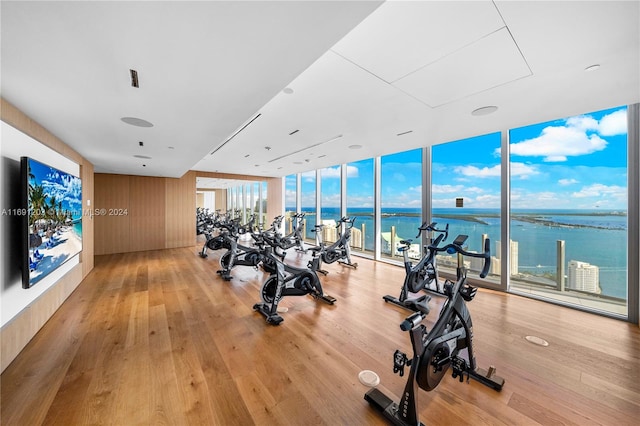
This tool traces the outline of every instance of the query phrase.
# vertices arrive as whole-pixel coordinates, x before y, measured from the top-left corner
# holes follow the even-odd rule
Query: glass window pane
[[[510,223],[511,237],[518,244],[517,255],[513,260],[511,290],[535,295],[610,313],[627,315],[627,128],[626,107],[621,107],[510,130],[511,192],[511,212]]]
[[[301,193],[301,211],[306,213],[305,239],[309,242],[315,244],[315,235],[312,231],[316,223],[316,170],[306,172],[301,174],[301,185],[300,189]]]
[[[381,256],[401,261],[401,254],[398,250],[400,240],[414,238],[422,221],[422,148],[381,157]],[[417,256],[420,257],[420,244],[416,243],[410,253],[417,251]]]
[[[373,255],[374,251],[374,196],[375,192],[374,167],[374,159],[369,159],[347,164],[346,212],[347,216],[356,218],[352,231],[351,244],[351,249],[356,252],[364,252]]]
[[[297,174],[293,174],[285,177],[285,192],[284,196],[285,202],[285,229],[286,234],[292,233],[292,217],[297,211]]]
[[[323,229],[323,241],[329,243],[337,241],[338,232],[336,226],[340,218],[341,176],[341,166],[327,167],[320,170],[321,186],[321,190],[320,223],[326,225]]]
[[[501,203],[501,162],[500,157],[501,133],[495,133],[437,145],[432,147],[432,220],[438,223],[438,228],[442,229],[449,225],[449,235],[446,242],[451,242],[460,234],[468,236],[465,246],[469,251],[483,252],[485,238],[490,238],[492,259],[491,270],[492,279],[497,281],[500,274],[499,252],[501,229],[500,213]],[[457,265],[457,255],[438,255],[439,267],[454,273]],[[469,258],[466,265],[470,271],[479,273],[483,266],[482,260]],[[478,273],[471,273],[470,277],[477,278]]]
[[[267,221],[268,194],[267,191],[267,183],[268,182],[264,181],[260,183],[261,192],[260,195],[260,214],[261,222],[264,223]]]

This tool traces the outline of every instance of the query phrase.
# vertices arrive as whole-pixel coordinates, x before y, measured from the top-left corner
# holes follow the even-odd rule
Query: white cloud
[[[608,143],[596,134],[587,135],[584,130],[576,127],[552,126],[544,128],[540,136],[517,143],[511,144],[510,149],[512,154],[523,156],[541,156],[545,157],[544,161],[552,162],[565,161],[567,156],[575,156],[584,155],[603,150]]]
[[[589,186],[583,187],[580,191],[571,193],[571,195],[576,198],[595,197],[600,197],[605,196],[619,198],[626,198],[627,194],[627,188],[622,186],[614,185],[610,186],[596,183]]]
[[[536,167],[534,166],[519,162],[512,162],[510,167],[510,171],[511,177],[517,177],[521,179],[527,179],[531,176],[536,175],[540,173]]]
[[[599,127],[599,133],[604,136],[613,136],[617,135],[626,134],[628,130],[627,125],[627,114],[626,110],[619,110],[605,116],[600,120]]]
[[[341,166],[337,166],[331,167],[321,169],[321,174],[322,178],[340,178],[341,170]],[[347,165],[347,177],[359,177],[359,171],[357,167],[351,165]]]
[[[464,187],[463,185],[439,185],[435,184],[433,185],[432,186],[432,194],[447,194],[458,193],[465,188]]]
[[[590,116],[581,115],[581,116],[572,117],[566,120],[566,124],[570,127],[586,132],[587,131],[597,131],[599,124],[597,120]]]
[[[558,182],[559,185],[564,186],[575,184],[580,182],[579,181],[575,179],[560,179]]]
[[[321,170],[321,177],[324,178],[340,178],[340,168],[341,167],[338,166],[334,167],[330,167],[322,169]]]
[[[461,174],[465,176],[469,176],[481,178],[490,177],[499,177],[501,174],[501,167],[499,164],[492,167],[486,167],[480,168],[473,166],[458,166],[454,168],[454,171]]]
[[[625,110],[619,110],[605,116],[599,121],[590,116],[584,115],[568,118],[563,126],[549,126],[544,128],[539,136],[509,145],[512,154],[523,156],[542,156],[546,162],[566,162],[568,156],[577,156],[590,154],[605,149],[608,142],[599,136],[613,136],[627,133],[627,114]],[[494,153],[498,155],[500,150],[496,149]]]

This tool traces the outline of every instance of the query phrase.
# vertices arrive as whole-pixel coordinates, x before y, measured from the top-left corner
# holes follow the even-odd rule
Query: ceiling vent
[[[139,88],[138,75],[137,71],[133,69],[130,69],[131,82],[131,86],[137,88]]]

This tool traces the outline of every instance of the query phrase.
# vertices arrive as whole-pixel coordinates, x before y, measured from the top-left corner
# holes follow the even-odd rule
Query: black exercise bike
[[[294,267],[286,264],[276,255],[275,255],[270,247],[266,247],[265,256],[271,264],[275,265],[275,272],[271,274],[263,284],[260,291],[262,302],[254,305],[253,309],[265,316],[267,324],[278,325],[284,320],[277,312],[279,302],[284,296],[299,296],[310,295],[315,299],[333,305],[336,299],[331,296],[324,294],[320,281],[315,271],[309,269]]]
[[[313,270],[323,274],[327,275],[328,271],[322,269],[322,263],[330,264],[336,262],[353,268],[357,268],[358,264],[351,261],[351,251],[350,246],[351,230],[354,224],[356,218],[343,217],[337,222],[336,229],[343,230],[336,241],[328,246],[324,242],[322,234],[324,225],[316,225],[312,232],[315,232],[318,245],[309,249],[312,253],[312,258],[309,262],[308,267]]]
[[[431,297],[425,294],[414,297],[410,297],[410,293],[417,293],[423,290],[434,290],[443,295],[442,291],[438,291],[438,280],[435,251],[429,246],[438,246],[441,242],[445,241],[448,235],[448,223],[444,229],[436,229],[437,222],[429,224],[425,222],[418,228],[419,231],[415,238],[419,238],[424,231],[427,236],[428,244],[423,247],[423,256],[417,264],[413,266],[408,254],[413,240],[410,239],[399,241],[403,245],[397,249],[403,253],[404,264],[406,273],[399,298],[389,295],[382,296],[385,301],[409,310],[429,312],[428,302],[430,301]],[[434,231],[440,233],[437,238],[433,241],[433,235]]]
[[[283,250],[286,250],[292,247],[296,247],[296,251],[306,253],[306,250],[304,246],[304,218],[306,214],[305,212],[292,214],[292,230],[289,234],[282,236],[277,235],[278,243]]]
[[[406,426],[421,425],[417,403],[417,387],[429,391],[434,390],[451,367],[453,377],[463,381],[465,376],[477,380],[499,392],[504,384],[504,379],[496,375],[494,366],[485,371],[477,367],[472,343],[473,333],[471,317],[465,304],[476,296],[477,288],[466,284],[466,269],[463,262],[463,256],[484,258],[484,266],[479,276],[483,278],[488,274],[490,266],[489,238],[485,242],[484,253],[474,253],[465,251],[462,246],[467,239],[467,235],[459,235],[452,243],[442,247],[428,246],[435,252],[445,252],[458,255],[457,277],[456,282],[445,281],[444,288],[447,298],[433,327],[430,332],[422,322],[427,314],[423,312],[416,312],[406,318],[399,327],[404,331],[409,331],[413,349],[413,356],[410,360],[405,354],[397,350],[394,355],[394,372],[403,377],[405,366],[409,366],[410,370],[400,403],[394,402],[377,388],[370,389],[364,397],[371,405],[381,412],[393,425]],[[466,348],[466,357],[460,355]]]
[[[254,246],[247,246],[239,244],[236,238],[226,235],[225,245],[229,248],[220,258],[220,265],[222,269],[216,272],[226,281],[233,279],[230,273],[235,266],[248,266],[256,268],[261,264],[263,269],[268,273],[275,273],[275,265],[270,258],[265,255],[265,241],[262,235],[251,232],[250,234],[253,239]],[[275,255],[279,256],[276,252]]]

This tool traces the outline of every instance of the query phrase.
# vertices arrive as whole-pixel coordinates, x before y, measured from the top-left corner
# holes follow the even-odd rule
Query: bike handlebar
[[[446,240],[448,233],[449,224],[446,224],[445,228],[444,230],[438,229],[436,228],[437,222],[433,222],[429,224],[428,225],[426,221],[418,228],[420,230],[419,231],[415,238],[419,238],[423,231],[433,231],[443,233],[445,234],[444,240]]]
[[[345,223],[350,225],[352,228],[356,219],[357,218],[351,218],[347,216],[343,217],[337,222],[336,228],[339,228],[341,225],[341,223]]]
[[[441,247],[437,247],[437,244],[432,244],[427,247],[437,253],[445,251],[450,254],[458,253],[464,256],[480,258],[484,258],[484,263],[483,268],[479,276],[482,278],[485,278],[489,271],[491,262],[490,255],[490,239],[486,238],[484,246],[484,253],[469,252],[465,250],[460,246],[456,244],[451,243]]]

